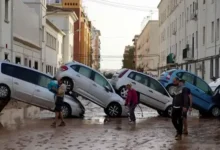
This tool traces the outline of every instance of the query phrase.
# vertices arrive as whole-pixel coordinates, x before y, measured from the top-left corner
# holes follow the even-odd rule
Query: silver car
[[[34,69],[6,62],[0,62],[0,100],[3,99],[8,99],[12,98],[20,101],[40,107],[48,110],[53,111],[55,107],[55,104],[54,93],[50,92],[47,88],[48,83],[52,80],[52,77],[46,74],[40,72]],[[73,116],[80,117],[84,115],[85,110],[83,106],[76,98],[69,96],[66,95],[64,99],[64,105],[62,108],[63,113],[64,117],[68,117]]]
[[[106,78],[101,74],[95,70],[87,66],[77,62],[73,61],[66,64],[60,67],[57,73],[56,77],[63,80],[63,81],[67,86],[67,93],[74,91],[74,92],[91,101],[103,108],[104,108],[104,112],[109,116],[114,117],[123,116],[127,116],[127,114],[126,109],[124,105],[125,101],[117,94],[115,92],[112,86]]]
[[[147,106],[157,110],[160,115],[166,115],[171,116],[172,110],[172,106],[171,108],[172,102],[172,98],[167,91],[161,84],[161,83],[154,78],[143,73],[135,71],[136,70],[126,69],[125,68],[116,72],[113,76],[111,80],[111,83],[120,96],[124,98],[127,96],[127,91],[125,87],[126,83],[131,83],[133,88],[138,92],[138,95],[140,103]]]

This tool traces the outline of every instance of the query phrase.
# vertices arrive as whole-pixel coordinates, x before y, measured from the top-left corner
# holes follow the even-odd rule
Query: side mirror
[[[108,92],[110,92],[110,90],[108,86],[105,86],[105,90]]]

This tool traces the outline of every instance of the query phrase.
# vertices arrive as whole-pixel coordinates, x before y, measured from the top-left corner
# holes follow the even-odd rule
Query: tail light
[[[124,76],[123,75],[129,70],[125,70],[120,74],[119,75],[118,77],[120,78]]]
[[[167,76],[166,77],[167,80],[171,80],[170,79],[173,72],[169,72]]]
[[[69,69],[68,68],[67,66],[61,66],[60,69],[61,71],[65,71]]]

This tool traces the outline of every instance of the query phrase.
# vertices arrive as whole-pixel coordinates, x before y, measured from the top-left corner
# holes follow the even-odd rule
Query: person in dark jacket
[[[136,119],[135,114],[134,112],[138,102],[138,98],[137,93],[132,87],[131,84],[127,84],[126,88],[127,88],[128,91],[126,100],[125,105],[126,106],[128,106],[129,110],[129,115],[130,123],[135,123]]]
[[[181,140],[182,136],[183,126],[183,114],[187,112],[187,108],[189,104],[189,96],[188,92],[184,86],[184,81],[178,78],[175,78],[173,82],[176,86],[176,87],[174,91],[174,95],[175,95],[173,99],[173,105],[172,118],[172,122],[174,126],[177,131],[176,137],[175,135],[176,140]]]

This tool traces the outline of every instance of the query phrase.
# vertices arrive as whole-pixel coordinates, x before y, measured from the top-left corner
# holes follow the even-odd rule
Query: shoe
[[[59,127],[67,125],[64,123],[66,122],[61,122],[59,126]]]
[[[176,140],[181,140],[182,139],[182,135],[178,135],[175,139]]]
[[[51,124],[51,127],[56,127],[56,123],[55,122]]]

